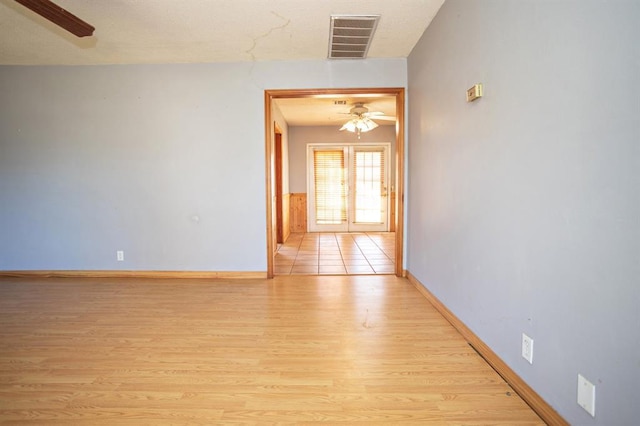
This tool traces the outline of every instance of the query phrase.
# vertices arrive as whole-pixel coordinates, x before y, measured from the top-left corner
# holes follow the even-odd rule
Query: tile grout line
[[[295,256],[292,263],[288,273],[284,275],[292,275],[293,268],[295,265],[295,263],[299,253],[300,247],[304,238],[304,234],[299,240],[297,245],[296,248]],[[286,242],[282,245],[284,246],[286,243]]]
[[[367,274],[370,275],[374,275],[376,274],[375,270],[371,264],[366,254],[362,249],[356,238],[354,238],[353,234],[349,234],[349,236],[352,240],[354,244],[358,247],[358,249],[364,258],[370,268],[372,272],[372,274]]]
[[[373,245],[390,261],[393,262],[393,261],[386,252],[369,234],[370,233],[366,233],[367,236]],[[374,267],[375,274],[388,274],[388,272],[376,272]]]
[[[336,233],[328,233],[324,235],[325,237],[332,236],[334,242],[336,247],[340,250],[339,244],[337,238]],[[321,263],[320,259],[322,252],[323,248],[321,243],[319,250],[319,256],[318,263],[319,261],[318,271],[322,265],[319,264]],[[345,272],[340,275],[342,275],[347,274],[346,269],[344,265],[344,261],[342,259],[342,255],[339,256],[341,256],[342,266]],[[337,265],[323,265],[326,266],[339,266]],[[322,239],[321,237],[320,241],[326,240],[328,238]],[[319,273],[320,275],[320,270]]]
[[[356,239],[354,237],[354,241],[363,255],[369,266],[373,272],[374,275],[377,275],[377,273],[375,269],[371,263],[370,264],[370,260],[366,254],[362,249],[360,246],[360,245]],[[368,234],[365,233],[365,235],[369,238]]]
[[[390,257],[386,250],[385,251],[386,246],[381,246],[372,238],[371,237],[368,232],[366,234],[367,236],[373,243],[387,258],[393,262],[394,260],[394,259]]]
[[[344,257],[343,253],[343,249],[340,243],[341,242],[337,240],[337,236],[336,238],[336,241],[340,255],[341,260],[345,271],[346,275],[350,275],[348,271],[346,266]]]

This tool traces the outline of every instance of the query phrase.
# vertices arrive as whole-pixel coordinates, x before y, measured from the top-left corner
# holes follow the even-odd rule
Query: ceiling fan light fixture
[[[372,120],[368,118],[362,118],[364,119],[360,119],[360,129],[361,131],[366,132],[374,129],[378,127],[378,124],[376,123]]]
[[[362,132],[367,132],[376,128],[379,125],[372,120],[366,117],[358,117],[350,120],[341,127],[340,131],[345,130],[350,132],[357,133],[359,139]]]
[[[357,119],[352,119],[345,123],[340,129],[340,131],[346,130],[350,132],[356,132],[357,128]]]

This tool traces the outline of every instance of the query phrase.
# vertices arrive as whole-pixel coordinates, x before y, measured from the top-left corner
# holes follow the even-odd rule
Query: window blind
[[[316,220],[317,224],[338,224],[345,223],[347,219],[347,192],[345,182],[345,157],[344,150],[340,149],[332,149],[328,150],[314,150],[314,174],[315,196]]]

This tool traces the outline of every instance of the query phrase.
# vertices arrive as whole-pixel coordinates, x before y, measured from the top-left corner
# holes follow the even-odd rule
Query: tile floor
[[[393,274],[395,270],[395,232],[364,232],[362,233],[299,233],[291,234],[286,242],[279,247],[275,257],[274,270],[276,275],[314,275],[318,274],[335,275],[354,275]]]

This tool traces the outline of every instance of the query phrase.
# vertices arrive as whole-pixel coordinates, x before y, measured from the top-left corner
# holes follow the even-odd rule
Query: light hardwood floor
[[[531,410],[406,279],[389,276],[284,276],[271,280],[18,279],[0,278],[0,425],[59,424],[104,425],[215,424],[299,424],[319,422],[352,424],[535,425],[544,424]]]

